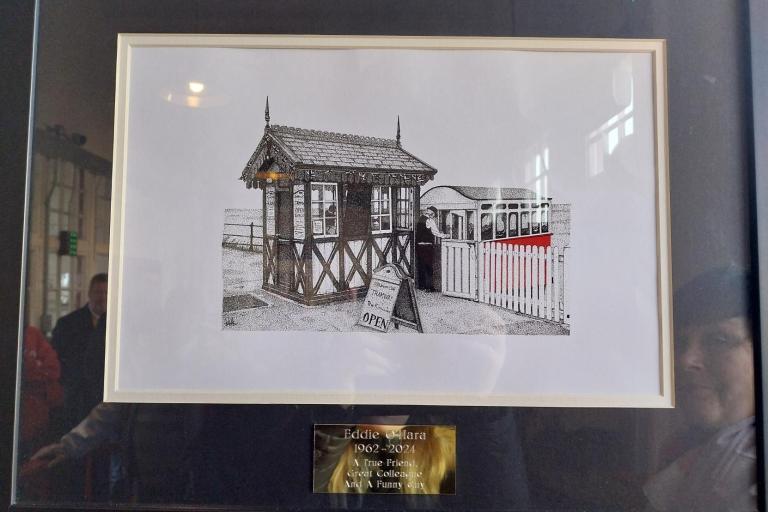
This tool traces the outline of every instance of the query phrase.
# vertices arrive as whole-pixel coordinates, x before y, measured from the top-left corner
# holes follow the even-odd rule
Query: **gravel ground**
[[[339,302],[327,305],[308,307],[261,290],[262,254],[223,247],[223,284],[225,297],[250,294],[270,305],[265,307],[223,313],[223,328],[240,330],[299,331],[369,331],[364,327],[355,324],[362,308],[362,300]],[[569,331],[566,326],[524,316],[499,307],[459,298],[445,296],[437,292],[429,293],[417,289],[416,296],[424,333],[465,334],[568,335]]]

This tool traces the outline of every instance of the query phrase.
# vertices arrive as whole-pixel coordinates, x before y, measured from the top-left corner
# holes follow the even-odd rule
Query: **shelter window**
[[[533,211],[531,216],[532,220],[532,233],[536,234],[540,232],[539,216],[539,212],[537,211]]]
[[[530,235],[530,216],[529,212],[522,212],[521,217],[520,235]]]
[[[373,186],[371,200],[371,231],[374,233],[391,232],[392,226],[391,191],[390,187],[377,186]]]
[[[333,183],[312,183],[311,190],[312,229],[313,235],[324,236],[334,236],[338,234],[338,195],[337,184]]]
[[[510,237],[517,236],[518,234],[518,213],[509,213],[508,231]]]
[[[493,223],[493,216],[489,213],[482,213],[481,216],[481,240],[489,240],[493,239],[493,230],[494,232]]]
[[[495,215],[495,238],[506,238],[507,234],[506,223],[506,214],[502,212]]]
[[[412,229],[413,225],[413,221],[414,193],[414,189],[410,187],[401,187],[395,189],[395,210],[396,214],[395,221],[395,226],[400,229]]]

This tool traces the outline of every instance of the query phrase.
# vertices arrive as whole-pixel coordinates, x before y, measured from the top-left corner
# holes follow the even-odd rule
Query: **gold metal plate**
[[[371,424],[323,424],[314,426],[313,493],[443,494],[455,494],[456,452],[456,427],[452,425],[393,425]]]

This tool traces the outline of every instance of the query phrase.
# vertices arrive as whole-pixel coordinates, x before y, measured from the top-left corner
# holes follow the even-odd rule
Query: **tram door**
[[[476,299],[477,288],[476,267],[476,244],[474,240],[468,240],[467,225],[467,210],[450,210],[445,217],[444,231],[450,236],[442,239],[440,273],[442,293],[446,295],[472,299]]]

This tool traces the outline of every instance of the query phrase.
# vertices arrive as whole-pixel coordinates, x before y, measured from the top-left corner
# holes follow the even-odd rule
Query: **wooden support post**
[[[417,224],[420,217],[420,186],[417,185],[412,188],[413,192],[413,215],[411,229],[411,237],[410,250],[411,256],[410,260],[411,270],[411,275],[413,276],[414,282],[419,283],[418,266],[416,262],[416,243],[417,243],[415,233]]]

